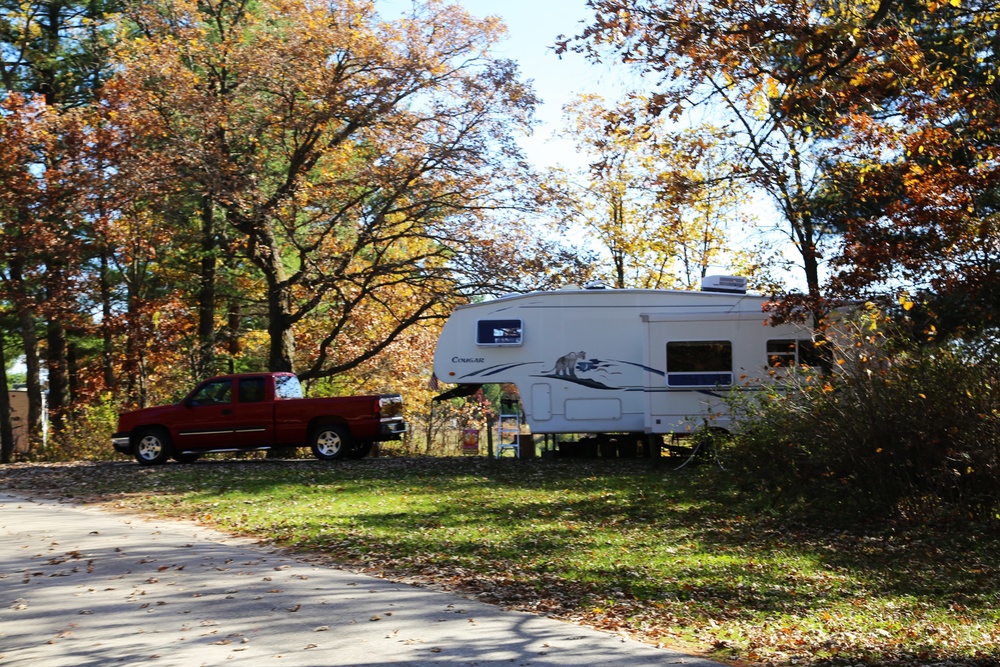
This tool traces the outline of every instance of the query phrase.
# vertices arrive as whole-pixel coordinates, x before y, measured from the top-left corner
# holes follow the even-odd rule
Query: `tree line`
[[[957,327],[992,320],[995,307],[991,294],[996,283],[997,55],[997,2],[973,0],[881,0],[877,2],[708,2],[681,0],[591,0],[596,19],[576,37],[562,39],[560,49],[580,51],[595,59],[615,57],[644,76],[646,107],[653,115],[675,118],[707,105],[727,120],[728,145],[738,174],[772,198],[787,236],[797,248],[811,306],[818,311],[824,299],[874,296],[904,289],[934,305],[938,315]],[[830,278],[820,271],[825,261]]]
[[[731,443],[733,460],[745,481],[771,502],[823,508],[831,515],[936,511],[937,502],[992,521],[1000,504],[1000,403],[997,399],[998,232],[1000,8],[993,0],[879,0],[755,2],[751,0],[589,0],[595,18],[576,36],[562,38],[559,49],[579,51],[596,60],[613,57],[642,76],[637,96],[649,116],[676,120],[708,108],[726,132],[720,143],[730,151],[733,175],[770,197],[780,227],[795,249],[806,287],[803,294],[785,296],[776,316],[807,315],[822,330],[825,314],[848,303],[854,318],[841,326],[847,340],[827,340],[828,362],[839,371],[825,376],[809,370],[784,376],[779,391],[763,393],[747,407],[747,424]],[[625,110],[622,122],[631,126],[632,112]]]
[[[293,370],[321,391],[393,389],[427,375],[435,327],[455,305],[485,296],[599,278],[615,286],[693,287],[710,266],[725,263],[775,292],[783,281],[774,248],[735,243],[734,230],[774,225],[794,249],[806,291],[784,302],[819,319],[841,301],[880,298],[917,305],[906,313],[939,339],[991,326],[996,308],[997,39],[998,5],[989,1],[777,2],[666,0],[590,0],[593,18],[578,35],[561,38],[557,48],[599,61],[615,59],[639,75],[637,89],[624,101],[585,96],[567,108],[567,129],[590,164],[585,170],[537,173],[523,160],[516,138],[530,130],[538,98],[515,64],[493,54],[504,25],[437,0],[417,3],[401,18],[388,20],[367,0],[304,3],[299,0],[31,0],[26,3],[0,2],[3,100],[0,110],[0,282],[3,361],[24,358],[31,433],[39,433],[43,384],[57,433],[80,407],[103,401],[122,407],[166,400],[195,377],[229,370]],[[750,217],[747,203],[762,192],[773,203],[774,217]]]
[[[422,4],[403,20],[383,22],[368,2],[309,3],[228,1],[96,2],[55,1],[4,4],[2,30],[4,50],[2,132],[2,278],[8,353],[24,355],[33,433],[38,431],[43,375],[56,432],[77,403],[111,391],[121,404],[142,405],[159,398],[181,367],[187,377],[254,366],[295,371],[305,380],[335,377],[359,367],[397,344],[404,356],[410,331],[444,315],[456,303],[488,292],[521,288],[520,268],[537,261],[558,272],[560,248],[519,226],[500,234],[497,229],[528,205],[522,185],[529,175],[514,143],[515,132],[527,128],[536,99],[513,63],[489,55],[502,30],[496,19],[479,19],[437,1]]]

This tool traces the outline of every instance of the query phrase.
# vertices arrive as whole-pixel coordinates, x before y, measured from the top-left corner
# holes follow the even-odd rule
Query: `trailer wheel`
[[[172,445],[169,434],[165,429],[152,427],[140,430],[136,437],[134,447],[134,455],[139,465],[159,465],[164,463],[171,457]]]
[[[325,461],[332,461],[345,457],[351,447],[350,439],[345,427],[338,425],[321,425],[314,430],[310,438],[310,444],[312,452],[317,459]]]

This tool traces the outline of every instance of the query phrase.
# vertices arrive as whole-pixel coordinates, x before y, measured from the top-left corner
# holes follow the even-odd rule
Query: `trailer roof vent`
[[[702,291],[744,294],[747,292],[747,278],[739,276],[714,275],[704,277],[702,283]]]
[[[595,280],[584,284],[583,289],[588,290],[597,290],[610,289],[604,282],[599,280]]]

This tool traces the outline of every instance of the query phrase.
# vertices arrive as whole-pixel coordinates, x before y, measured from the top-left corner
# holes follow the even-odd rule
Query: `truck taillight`
[[[376,408],[382,418],[388,418],[397,417],[402,414],[402,399],[400,394],[387,394],[379,397]]]

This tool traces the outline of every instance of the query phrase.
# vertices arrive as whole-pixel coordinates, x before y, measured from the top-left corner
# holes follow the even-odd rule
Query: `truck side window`
[[[265,378],[241,378],[238,383],[238,399],[240,403],[247,403],[264,401],[265,395]]]
[[[227,379],[211,382],[205,385],[192,397],[192,402],[196,405],[210,405],[227,404],[232,402],[232,380]]]
[[[501,320],[478,320],[477,327],[476,344],[482,346],[514,346],[521,345],[523,341],[523,322],[519,319],[505,319]]]
[[[733,385],[732,359],[732,343],[728,341],[675,341],[667,343],[667,386],[672,387],[708,387]]]
[[[275,400],[287,399],[302,398],[303,394],[298,378],[293,375],[281,375],[275,377]]]

